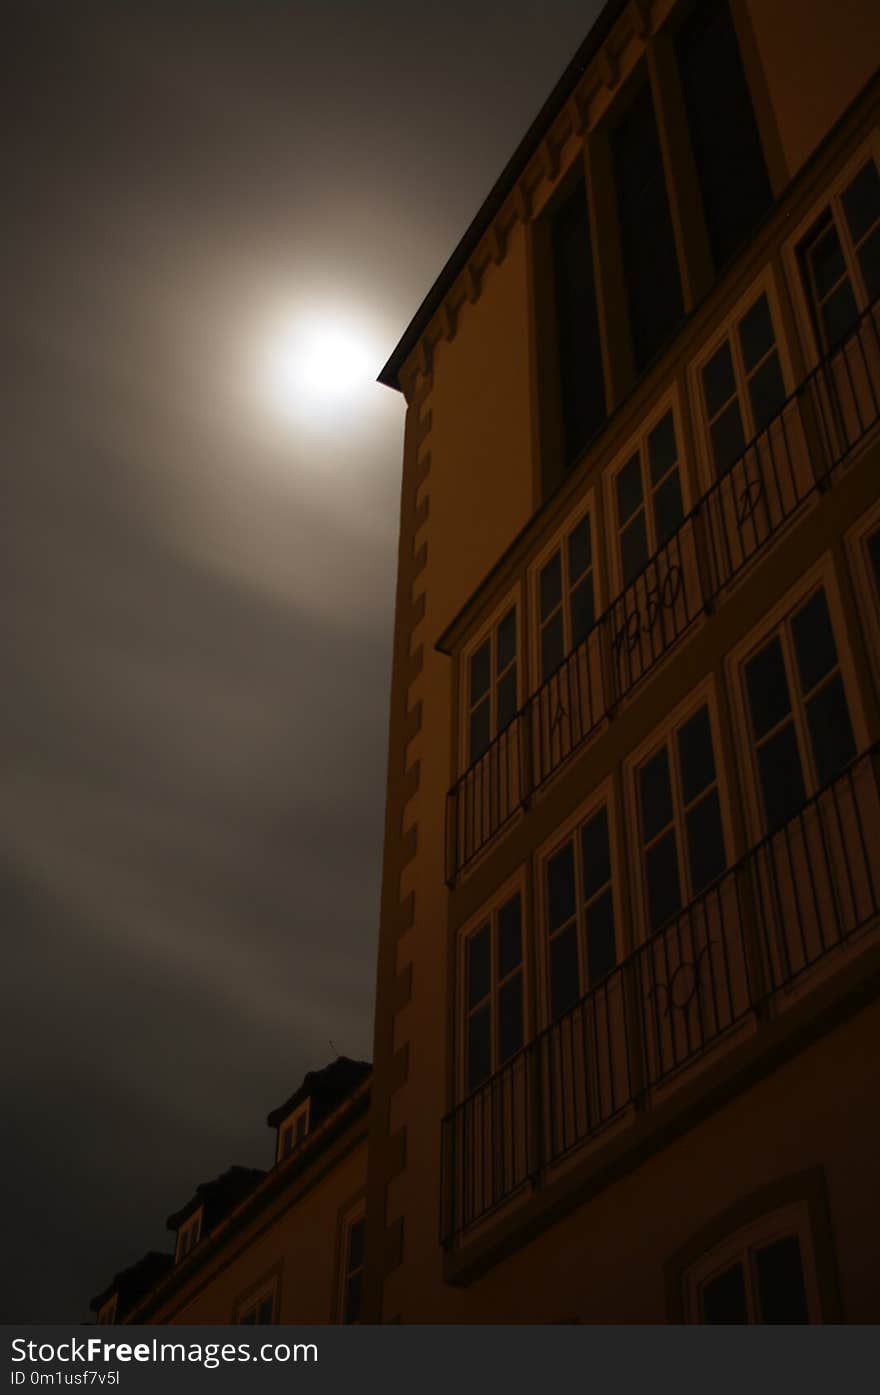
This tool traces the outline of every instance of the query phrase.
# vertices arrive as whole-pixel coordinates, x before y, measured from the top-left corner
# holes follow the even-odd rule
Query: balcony
[[[792,820],[764,839],[678,915],[634,951],[572,1009],[547,1028],[442,1120],[441,1239],[447,1246],[467,1241],[484,1220],[522,1194],[554,1179],[569,1159],[615,1129],[624,1130],[668,1098],[680,1082],[733,1047],[742,1034],[761,1032],[763,1023],[783,1015],[826,975],[833,974],[856,939],[877,928],[880,901],[880,743],[812,797]]]
[[[727,471],[711,485],[668,540],[600,616],[584,640],[522,706],[513,720],[449,790],[446,812],[446,878],[449,885],[527,803],[533,794],[587,742],[617,707],[718,601],[746,567],[776,538],[807,500],[828,487],[834,475],[880,421],[880,302],[873,303],[848,335],[813,369]]]

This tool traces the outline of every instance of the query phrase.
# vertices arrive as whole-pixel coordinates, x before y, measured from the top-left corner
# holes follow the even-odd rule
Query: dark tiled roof
[[[321,1070],[308,1072],[297,1090],[282,1104],[267,1114],[267,1124],[276,1129],[306,1098],[311,1100],[309,1126],[311,1130],[333,1111],[367,1079],[372,1069],[370,1062],[352,1060],[342,1055]]]
[[[172,1266],[173,1255],[150,1250],[134,1264],[116,1274],[108,1287],[90,1300],[90,1308],[96,1312],[116,1293],[117,1297],[117,1319],[122,1318],[129,1309],[158,1282]]]
[[[233,1166],[216,1178],[198,1185],[194,1194],[184,1207],[168,1217],[166,1224],[169,1229],[176,1230],[200,1207],[204,1208],[202,1233],[206,1234],[254,1188],[267,1175],[263,1170]]]

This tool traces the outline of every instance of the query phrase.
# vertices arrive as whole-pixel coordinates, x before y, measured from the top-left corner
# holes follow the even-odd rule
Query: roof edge
[[[533,154],[546,128],[558,114],[591,60],[630,0],[608,0],[539,111],[416,312],[377,378],[377,382],[400,391],[399,373],[443,299],[452,282],[456,279]]]

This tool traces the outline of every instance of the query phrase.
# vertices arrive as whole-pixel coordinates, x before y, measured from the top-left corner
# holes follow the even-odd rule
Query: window
[[[548,935],[550,1017],[554,1020],[572,1009],[584,994],[604,980],[617,964],[614,899],[608,805],[604,803],[592,811],[576,830],[545,862],[546,920]]]
[[[464,938],[464,1090],[470,1095],[522,1047],[524,1036],[522,917],[521,896],[518,891],[488,915],[480,926]]]
[[[310,1100],[307,1100],[299,1106],[284,1124],[279,1132],[278,1151],[278,1161],[283,1160],[300,1144],[308,1132],[310,1119]]]
[[[686,1319],[692,1323],[718,1325],[772,1324],[807,1324],[818,1320],[818,1305],[815,1292],[811,1251],[806,1216],[799,1208],[789,1208],[783,1212],[743,1231],[718,1247],[686,1273]]]
[[[182,1260],[197,1244],[201,1236],[202,1212],[201,1207],[186,1223],[179,1228],[177,1242],[177,1257],[178,1261]]]
[[[545,681],[561,664],[565,656],[580,644],[592,627],[595,619],[595,605],[590,517],[588,513],[572,527],[561,544],[541,567],[538,574],[538,593],[540,668],[541,682]]]
[[[362,1306],[362,1289],[364,1256],[365,1216],[361,1213],[347,1220],[344,1226],[342,1248],[341,1299],[340,1305],[341,1321],[346,1324],[356,1324],[360,1322]]]
[[[869,157],[830,202],[800,245],[798,254],[814,325],[822,350],[828,350],[852,328],[861,309],[880,295],[880,177],[875,157]]]
[[[636,778],[640,845],[649,931],[656,931],[723,873],[727,865],[711,717],[708,704],[704,702],[692,715],[672,729],[657,750],[637,767]]]
[[[276,1323],[276,1307],[277,1287],[274,1280],[271,1284],[240,1306],[236,1319],[237,1325],[267,1325]]]
[[[766,826],[774,830],[799,811],[808,795],[835,777],[856,754],[856,744],[825,589],[821,585],[769,635],[744,663],[743,674],[751,740]]]
[[[636,368],[641,373],[680,321],[683,311],[681,284],[651,89],[646,81],[611,135],[611,151],[616,192],[623,267],[628,296],[630,324]]]
[[[668,541],[683,520],[683,508],[676,427],[671,406],[653,428],[647,432],[614,477],[613,487],[619,571],[622,586],[626,587],[645,567],[650,557]]]
[[[765,428],[782,408],[786,393],[770,302],[766,291],[762,291],[701,368],[701,383],[710,455],[716,476],[726,473],[743,453],[748,442]]]
[[[605,419],[606,405],[592,256],[592,243],[588,205],[583,181],[579,181],[555,214],[552,226],[553,259],[556,297],[556,311],[565,466],[571,466]]]
[[[677,57],[709,240],[716,268],[722,267],[745,241],[772,203],[772,191],[728,0],[701,0],[679,30],[676,40]]]
[[[516,714],[518,700],[516,607],[512,605],[475,651],[471,653],[467,666],[467,699],[468,763],[473,764],[487,750],[493,738],[508,726]]]

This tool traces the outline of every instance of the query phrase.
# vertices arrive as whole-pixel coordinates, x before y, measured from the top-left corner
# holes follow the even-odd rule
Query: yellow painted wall
[[[185,1288],[149,1319],[153,1322],[179,1324],[214,1324],[231,1322],[237,1301],[254,1285],[259,1284],[281,1261],[281,1323],[329,1323],[335,1304],[337,1277],[337,1224],[340,1210],[363,1188],[366,1172],[366,1139],[362,1140],[293,1205],[289,1195],[273,1203],[260,1218],[235,1234],[187,1283]]]
[[[880,24],[876,0],[787,0],[745,0],[778,128],[789,175],[793,176],[880,66]]]

